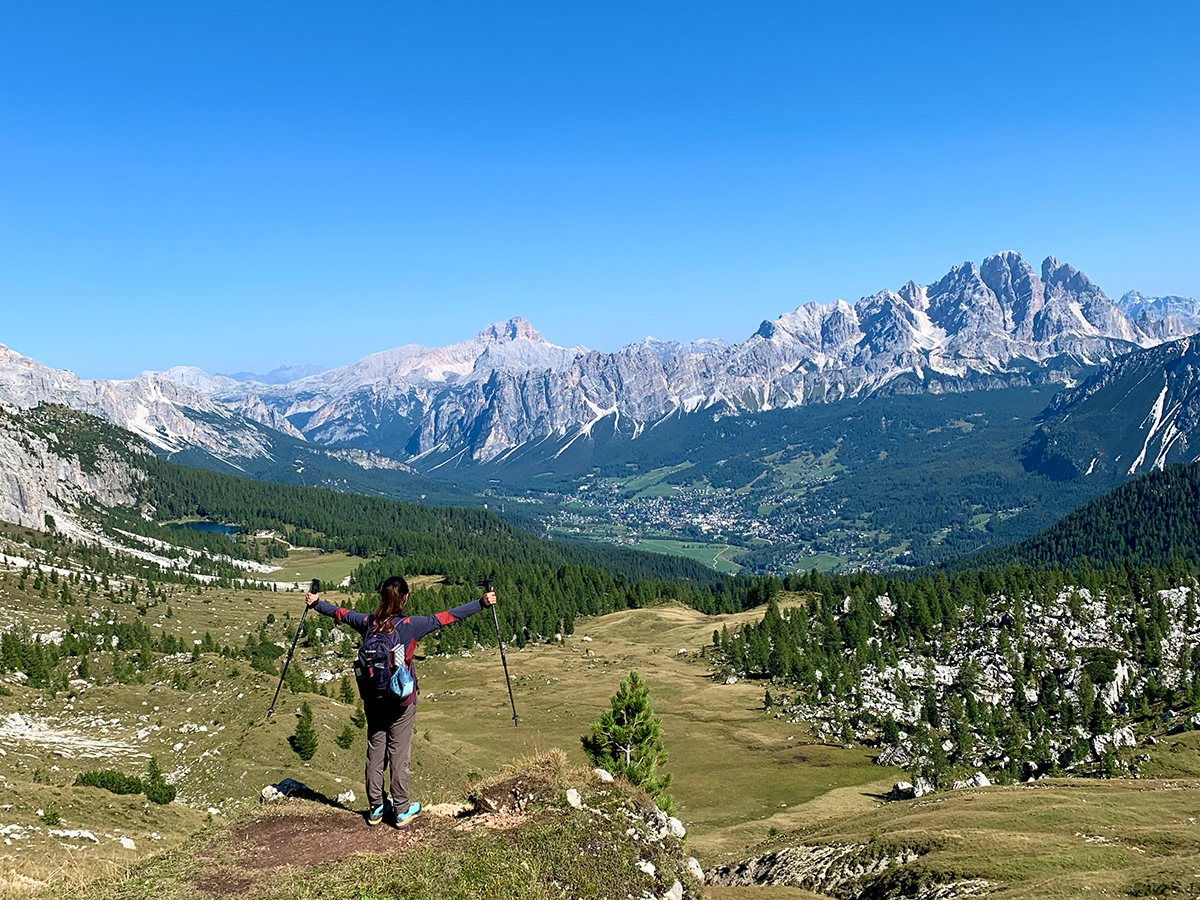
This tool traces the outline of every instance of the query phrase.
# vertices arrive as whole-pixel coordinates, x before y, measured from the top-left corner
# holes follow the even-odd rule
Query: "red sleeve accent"
[[[339,623],[343,622],[348,611],[346,608],[336,608],[334,615],[335,621]]]
[[[401,621],[406,625],[410,624],[411,620],[411,617],[406,617]]]
[[[411,665],[417,644],[416,640],[412,639],[407,644],[404,655],[406,664],[410,666],[410,672],[411,670]]]
[[[451,613],[447,611],[436,613],[436,617],[438,621],[442,626],[446,626],[455,623],[455,619]]]

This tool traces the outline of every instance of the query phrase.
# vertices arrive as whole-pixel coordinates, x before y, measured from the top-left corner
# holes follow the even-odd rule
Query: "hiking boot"
[[[414,801],[405,813],[401,814],[396,813],[394,816],[395,827],[401,828],[408,824],[419,814],[421,807],[419,802]]]
[[[391,801],[386,799],[384,802],[368,811],[366,821],[369,826],[378,826],[384,819],[384,818],[393,812]]]

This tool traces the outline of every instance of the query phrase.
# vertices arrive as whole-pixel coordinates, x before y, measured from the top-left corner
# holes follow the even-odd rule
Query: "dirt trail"
[[[212,844],[203,855],[215,863],[196,882],[196,887],[207,896],[215,898],[244,895],[254,884],[274,870],[286,866],[309,868],[335,862],[359,853],[388,854],[417,844],[444,829],[467,830],[478,828],[501,830],[515,827],[526,820],[525,805],[545,785],[541,779],[519,775],[478,786],[470,804],[443,804],[424,811],[399,829],[386,823],[369,828],[362,814],[312,800],[293,799],[262,812],[256,819],[230,833],[229,853],[224,864],[215,862],[225,854]]]
[[[330,808],[314,813],[290,814],[286,812],[266,817],[234,832],[234,844],[239,847],[238,860],[240,866],[247,869],[269,869],[287,865],[310,867],[338,860],[359,852],[386,853],[401,849],[418,841],[429,826],[430,818],[422,815],[401,830],[385,824],[368,828],[361,814]]]

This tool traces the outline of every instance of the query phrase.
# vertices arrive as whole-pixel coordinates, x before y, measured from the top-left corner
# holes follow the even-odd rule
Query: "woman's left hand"
[[[490,591],[485,593],[481,599],[481,604],[485,607],[495,606],[497,599],[495,592]]]
[[[319,595],[310,592],[306,596],[306,603],[307,607],[311,609],[315,606],[319,599]]]

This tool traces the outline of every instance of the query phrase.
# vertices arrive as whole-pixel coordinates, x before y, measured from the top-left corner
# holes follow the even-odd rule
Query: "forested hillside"
[[[911,579],[864,575],[829,578],[815,573],[786,579],[781,586],[808,594],[807,604],[783,612],[772,598],[762,621],[736,631],[713,634],[716,653],[729,675],[772,679],[764,700],[769,710],[795,721],[814,722],[821,736],[839,743],[861,741],[881,747],[880,764],[908,766],[932,785],[945,787],[979,768],[1007,780],[1052,773],[1109,774],[1138,771],[1131,752],[1138,727],[1200,706],[1200,619],[1197,611],[1195,566],[1178,560],[1167,569],[1082,568],[1075,572],[1015,567]]]
[[[1179,464],[1136,478],[1083,505],[1046,530],[1022,542],[954,562],[954,569],[1018,564],[1041,567],[1072,568],[1086,561],[1095,567],[1130,565],[1163,567],[1175,558],[1200,560],[1200,462]]]
[[[518,529],[487,510],[428,507],[350,493],[254,481],[149,459],[138,499],[161,519],[198,516],[239,525],[247,530],[271,529],[285,534],[291,543],[344,551],[365,560],[352,577],[351,586],[362,594],[361,606],[370,607],[376,586],[389,574],[445,576],[439,591],[416,592],[414,611],[442,608],[478,596],[477,580],[490,575],[506,601],[498,610],[503,631],[518,642],[572,630],[575,618],[675,599],[708,613],[735,611],[762,600],[756,579],[726,577],[685,558],[615,548],[546,541]],[[495,633],[482,620],[459,632],[461,640],[494,643]]]

